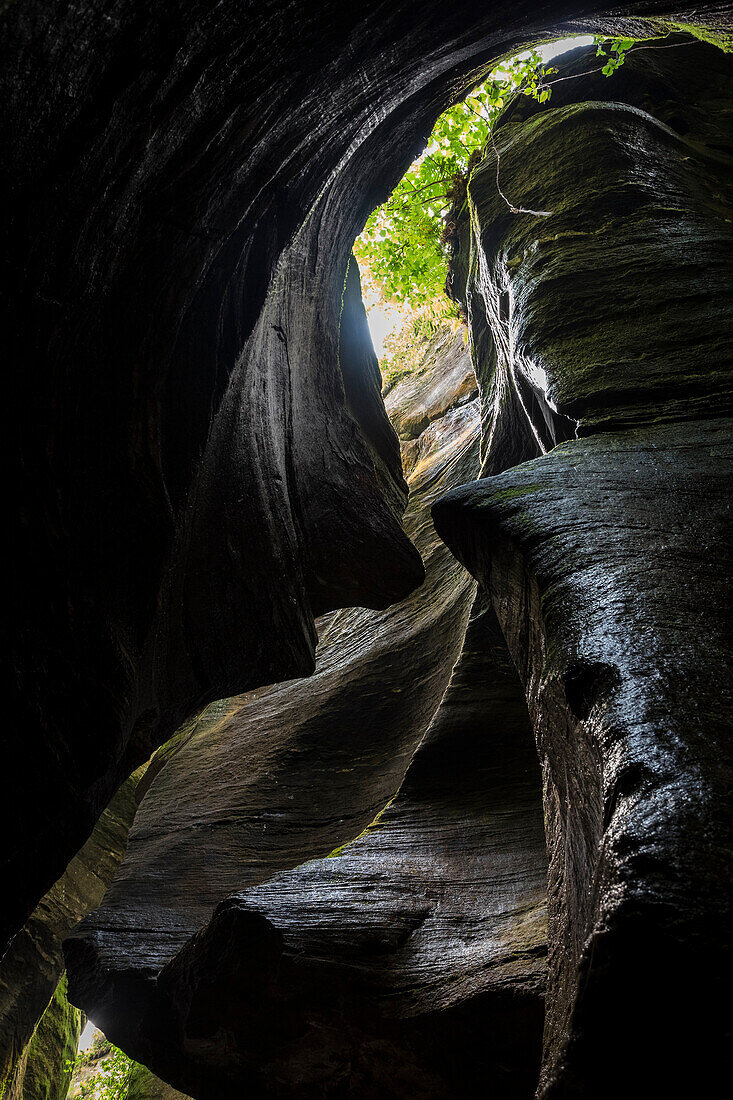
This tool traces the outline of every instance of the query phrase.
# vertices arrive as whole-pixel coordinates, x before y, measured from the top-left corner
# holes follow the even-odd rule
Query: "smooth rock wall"
[[[103,904],[65,944],[75,1000],[84,1005],[109,1038],[178,1087],[198,1095],[236,1094],[243,1087],[276,1088],[262,1062],[265,1030],[269,1049],[283,1039],[277,1026],[263,1027],[267,1012],[281,1013],[260,1003],[258,953],[238,933],[239,901],[233,902],[189,943],[225,898],[317,856],[326,856],[362,832],[396,793],[412,757],[438,707],[461,649],[475,588],[436,535],[429,517],[430,504],[450,486],[461,483],[477,472],[479,429],[476,400],[465,405],[464,392],[473,369],[460,333],[441,349],[444,356],[461,348],[463,375],[456,381],[455,408],[442,417],[443,428],[410,476],[411,495],[404,524],[426,564],[426,583],[407,600],[384,612],[345,610],[320,619],[317,667],[312,677],[261,690],[213,707],[175,740],[150,767],[153,780],[138,811],[126,858]],[[436,347],[422,386],[428,393],[440,371],[442,355]],[[252,1015],[243,1009],[242,998],[258,1005],[257,1049],[247,1031]],[[224,1015],[237,1036],[233,1048],[215,1038]],[[318,1033],[304,1041],[310,1058],[323,1057]],[[309,1013],[309,991],[304,988],[302,1001],[291,1010]],[[369,343],[367,369],[376,369],[376,359]],[[357,1028],[344,1010],[343,1028]],[[301,1058],[294,1071],[296,1075],[305,1073]],[[335,1087],[326,1074],[324,1087]]]
[[[547,7],[399,0],[387,10],[364,0],[257,4],[111,0],[20,0],[2,5],[0,87],[2,100],[3,316],[10,490],[21,502],[9,508],[7,729],[2,790],[3,879],[9,893],[0,924],[0,942],[6,943],[62,873],[122,781],[206,702],[313,670],[314,614],[353,603],[379,607],[406,595],[422,579],[419,563],[400,530],[393,503],[404,491],[377,392],[348,393],[337,362],[335,325],[352,240],[424,144],[436,116],[477,82],[493,58],[542,37],[592,25],[593,6],[560,0]],[[635,15],[670,15],[662,0],[634,0],[595,23],[608,31],[630,29]],[[729,5],[680,6],[676,16],[726,24]],[[316,255],[311,227],[321,218],[325,231]]]

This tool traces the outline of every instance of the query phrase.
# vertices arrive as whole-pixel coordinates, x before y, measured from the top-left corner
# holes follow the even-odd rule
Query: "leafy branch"
[[[128,1094],[130,1079],[135,1063],[124,1052],[108,1043],[100,1033],[89,1051],[79,1053],[73,1065],[74,1075],[69,1095],[76,1100],[125,1100]],[[88,1067],[93,1071],[88,1074],[80,1074],[78,1070]]]
[[[465,179],[489,139],[495,121],[512,96],[525,93],[543,103],[551,96],[546,80],[556,69],[543,67],[538,53],[530,50],[526,56],[505,61],[494,69],[487,80],[462,102],[442,115],[437,121],[426,151],[411,167],[385,204],[371,215],[354,249],[363,272],[379,285],[386,300],[418,308],[426,305],[442,292],[447,271],[448,241],[442,216],[465,187]]]
[[[444,292],[450,255],[470,174],[490,144],[495,156],[497,192],[512,213],[546,217],[551,212],[524,208],[502,191],[500,175],[501,159],[494,132],[497,120],[511,100],[522,94],[544,105],[551,99],[554,84],[598,73],[610,77],[622,67],[628,54],[637,50],[679,48],[689,42],[660,44],[659,40],[595,36],[596,56],[603,64],[583,72],[557,76],[557,68],[544,66],[536,49],[501,63],[464,101],[439,116],[425,151],[412,165],[385,204],[373,212],[353,249],[360,265],[363,286],[368,296],[393,310],[412,311],[414,323],[407,321],[403,335],[395,334],[385,344],[385,357],[381,364],[386,380],[405,372],[411,345],[437,317],[456,318],[456,306]],[[695,27],[684,28],[696,35]]]
[[[597,37],[593,40],[597,46],[596,55],[607,59],[601,70],[606,77],[612,76],[624,63],[626,55],[633,47],[635,40],[630,38],[615,38],[607,41]]]

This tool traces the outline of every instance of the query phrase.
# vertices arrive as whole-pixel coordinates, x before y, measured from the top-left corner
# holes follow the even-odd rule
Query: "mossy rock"
[[[126,1100],[189,1100],[189,1098],[158,1078],[146,1067],[136,1063],[131,1072]]]
[[[16,1068],[11,1081],[7,1083],[7,1100],[65,1100],[70,1084],[80,1036],[84,1020],[83,1014],[68,1002],[66,976],[64,973],[53,996]]]

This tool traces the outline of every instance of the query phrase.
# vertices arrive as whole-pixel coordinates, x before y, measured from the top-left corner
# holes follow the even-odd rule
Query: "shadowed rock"
[[[137,807],[136,794],[140,773],[135,773],[123,786],[101,816],[91,837],[73,860],[62,877],[40,902],[23,928],[16,934],[0,963],[0,1092],[19,1078],[19,1065],[24,1058],[37,1025],[57,989],[64,970],[62,941],[87,914],[100,903],[124,854],[129,828]],[[64,988],[57,996],[65,1003],[65,979]],[[65,1018],[65,1010],[57,1010]]]
[[[4,696],[10,737],[0,798],[8,903],[3,907],[0,943],[18,929],[82,844],[119,784],[190,716],[215,699],[312,670],[315,613],[354,603],[377,608],[406,595],[422,578],[416,557],[402,535],[393,504],[403,490],[377,392],[366,385],[357,397],[336,359],[337,326],[348,255],[355,235],[422,146],[438,113],[476,83],[494,57],[545,35],[589,25],[587,5],[560,2],[538,10],[459,3],[398,1],[387,11],[371,3],[293,2],[250,6],[229,0],[205,9],[191,0],[153,5],[137,0],[84,0],[67,6],[27,0],[1,6],[3,159],[0,182],[6,279],[2,328],[8,378],[9,483],[23,501],[10,515],[10,677]],[[623,4],[600,24],[611,31],[640,25],[618,15],[669,13],[661,0]]]
[[[385,1053],[373,1056],[374,1088],[405,1057],[404,1088],[428,1087],[433,1095],[447,1094],[447,1065],[423,1066],[441,1019],[474,1046],[480,1025],[499,1016],[496,997],[511,1007],[507,1019],[537,1038],[544,962],[544,852],[536,775],[522,792],[534,807],[531,825],[518,810],[518,883],[486,857],[487,892],[500,916],[484,923],[468,916],[476,888],[473,869],[490,837],[498,848],[501,814],[492,818],[492,798],[484,789],[501,749],[483,764],[481,732],[468,724],[464,800],[453,806],[438,769],[411,809],[409,799],[394,827],[409,848],[411,828],[436,881],[423,946],[411,965],[409,950],[393,959],[394,976],[373,974],[379,995],[350,984],[351,963],[368,941],[395,951],[427,916],[423,880],[410,875],[406,853],[394,866],[395,885],[379,902],[354,873],[354,895],[339,894],[330,879],[343,858],[348,867],[351,851],[325,861],[325,880],[305,860],[327,855],[365,830],[394,795],[438,706],[463,642],[475,588],[438,538],[428,517],[435,498],[477,471],[479,432],[477,403],[462,404],[472,370],[460,333],[432,352],[436,371],[443,355],[463,366],[454,383],[454,407],[433,425],[432,440],[411,472],[405,528],[426,562],[426,583],[407,600],[384,612],[342,611],[321,620],[316,672],[310,678],[272,687],[213,707],[160,754],[149,775],[156,775],[139,809],[124,864],[102,906],[66,945],[74,995],[112,1039],[176,1086],[199,1095],[236,1095],[245,1085],[279,1095],[283,1059],[292,1061],[288,1087],[335,1089],[345,1073],[357,1088],[369,1064],[356,1057],[360,1042],[376,1043]],[[420,972],[427,986],[424,998],[380,1010],[370,1026],[373,998],[388,1002]],[[439,961],[449,941],[451,956],[475,956],[475,970],[455,985],[450,966]],[[272,886],[224,903],[204,930],[188,942],[226,896],[271,879]],[[283,951],[294,961],[266,1004],[266,994]],[[514,688],[525,718],[517,783],[527,785],[526,707]],[[372,867],[391,850],[390,832],[365,864]],[[285,1052],[291,1029],[306,1027],[298,1051]],[[460,823],[461,806],[476,818],[477,840]],[[337,1058],[327,1039],[334,1028],[344,1030]],[[384,929],[369,928],[374,903],[383,911]],[[326,1014],[315,1031],[301,1023],[313,1012]],[[514,714],[496,736],[509,737],[520,718]],[[433,371],[424,370],[424,392],[434,387]],[[316,946],[305,943],[315,913]],[[416,1023],[393,1024],[397,1017],[425,1016]],[[439,839],[423,819],[435,814]],[[329,942],[333,962],[323,962],[323,942]],[[273,915],[266,900],[278,896],[282,903]],[[339,988],[324,985],[323,965]],[[453,900],[450,878],[462,883]],[[451,866],[448,853],[462,839]]]
[[[396,796],[361,837],[324,860],[308,863],[237,895],[242,921],[259,912],[282,937],[278,968],[258,999],[259,1012],[269,1021],[264,1048],[243,1030],[237,1031],[263,1095],[285,1095],[309,1088],[330,1096],[344,1080],[355,1095],[460,1097],[484,1095],[488,1081],[495,1096],[524,1097],[533,1090],[539,1069],[546,953],[545,897],[547,868],[537,759],[524,696],[492,612],[476,606],[450,686]],[[175,960],[164,980],[174,983],[175,997],[181,982]]]
[[[83,1025],[83,1014],[68,1002],[65,975],[58,984],[29,1041],[7,1078],[2,1079],[4,1100],[65,1100],[72,1075],[72,1069]]]
[[[731,625],[725,594],[730,568],[730,413],[733,135],[730,96],[733,59],[700,44],[632,55],[612,85],[597,77],[567,82],[547,109],[510,109],[496,136],[503,191],[518,205],[553,212],[547,217],[511,213],[496,188],[496,159],[491,150],[468,186],[473,231],[462,229],[458,269],[471,317],[475,361],[484,400],[484,470],[496,475],[454,491],[434,505],[435,526],[489,593],[526,691],[543,769],[549,857],[549,968],[542,1097],[616,1096],[631,1084],[632,1095],[685,1095],[710,1088],[722,1069],[728,1013],[719,1011],[729,979],[730,907],[731,804],[731,770],[724,747],[731,718],[729,664]],[[565,414],[577,419],[579,436],[553,449],[542,430]],[[506,411],[524,430],[505,431]],[[575,62],[575,72],[588,67],[587,54]]]

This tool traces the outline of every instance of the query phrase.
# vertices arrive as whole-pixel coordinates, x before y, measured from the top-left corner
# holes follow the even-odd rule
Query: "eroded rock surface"
[[[723,1065],[728,1013],[719,1011],[729,978],[730,929],[731,773],[726,746],[731,722],[729,613],[731,442],[730,420],[733,154],[732,59],[718,50],[695,44],[632,55],[612,83],[594,76],[561,83],[548,108],[511,108],[496,135],[503,191],[515,205],[552,213],[547,217],[511,212],[496,188],[496,156],[491,149],[471,179],[454,280],[471,316],[473,350],[484,402],[484,471],[496,475],[450,493],[433,508],[438,530],[487,590],[525,687],[543,768],[549,857],[549,977],[541,1097],[691,1094],[710,1090]],[[577,421],[578,437],[552,447],[551,430],[568,428],[565,416]],[[562,75],[590,67],[583,54]]]
[[[129,828],[137,807],[136,794],[141,768],[123,786],[99,819],[91,837],[73,860],[62,877],[41,901],[21,931],[15,936],[0,963],[0,1096],[10,1082],[18,1080],[19,1066],[27,1061],[28,1047],[47,1006],[57,1004],[56,1014],[63,1016],[61,1002],[65,1004],[66,984],[57,992],[64,968],[62,942],[82,918],[100,903],[124,854]],[[28,1085],[28,1100],[33,1094]]]
[[[313,671],[316,615],[353,602],[379,609],[411,592],[423,574],[399,521],[405,491],[372,364],[363,370],[363,324],[347,259],[355,234],[421,148],[437,114],[477,82],[498,54],[570,29],[649,30],[623,16],[671,14],[661,2],[623,4],[594,22],[592,6],[411,2],[242,5],[83,0],[67,6],[20,0],[3,6],[3,255],[9,276],[3,297],[12,487],[23,487],[23,506],[11,516],[9,687],[2,791],[4,856],[1,942],[19,929],[83,843],[119,783],[208,701]],[[593,730],[606,679],[576,658],[557,623],[548,637],[566,697],[541,703],[556,731],[571,729],[568,778],[552,773],[559,799],[549,805],[552,899],[551,1008],[544,1084],[547,1094],[629,1092],[623,1056],[642,1032],[655,1050],[700,1052],[720,1022],[692,1012],[702,986],[691,979],[694,958],[708,963],[710,1005],[720,964],[719,907],[706,927],[692,895],[724,849],[717,805],[716,725],[725,709],[724,691],[691,697],[693,638],[721,624],[695,619],[695,591],[704,583],[700,532],[716,531],[716,477],[701,477],[700,456],[719,453],[706,420],[727,410],[718,371],[726,315],[720,293],[729,240],[729,77],[713,60],[686,74],[686,95],[669,97],[676,46],[638,78],[649,95],[634,99],[635,64],[627,60],[617,107],[604,80],[585,92],[593,103],[545,126],[540,118],[513,119],[534,151],[524,161],[507,128],[499,144],[513,201],[568,218],[564,231],[496,207],[484,259],[513,240],[483,300],[486,325],[472,328],[486,424],[483,473],[495,474],[581,432],[597,485],[617,501],[602,442],[639,430],[627,484],[658,457],[642,444],[668,420],[675,437],[654,436],[665,469],[695,453],[689,488],[699,537],[674,543],[670,570],[649,574],[644,548],[666,562],[664,534],[639,540],[625,518],[624,537],[636,555],[623,573],[646,577],[654,596],[649,629],[679,648],[680,679],[660,674],[660,703],[639,671],[647,650],[618,665],[622,691],[638,689],[652,733],[628,724],[607,759]],[[469,613],[465,576],[458,592],[443,593],[446,631],[433,633],[430,691],[405,659],[411,705],[378,732],[392,742],[368,759],[344,736],[338,766],[368,765],[330,820],[306,814],[307,796],[330,786],[304,790],[296,828],[263,845],[267,813],[280,807],[265,766],[220,749],[214,801],[245,775],[248,797],[227,826],[217,817],[222,856],[206,868],[204,843],[191,843],[191,875],[164,821],[158,855],[170,861],[169,909],[157,909],[156,821],[108,901],[111,924],[76,941],[79,990],[118,1027],[120,1039],[167,1071],[228,1088],[237,1073],[206,1030],[253,960],[241,952],[242,930],[260,954],[261,974],[281,947],[269,918],[229,901],[199,940],[178,951],[235,880],[255,886],[319,854],[357,829],[406,768]],[[696,879],[681,825],[680,923],[667,907],[675,839],[658,845],[665,871],[655,878],[654,821],[674,822],[679,801],[654,753],[668,735],[674,767],[693,769],[698,741],[713,744],[699,787],[682,786],[710,830]],[[554,484],[545,529],[504,532],[528,577],[510,587],[535,625],[537,600],[583,576],[587,545],[578,545],[552,578],[541,574],[543,536],[568,541]],[[441,510],[441,530],[488,583],[464,510],[471,492]],[[575,614],[572,589],[561,613],[570,623],[631,621],[600,582]],[[522,641],[516,607],[495,608],[535,707],[528,662],[542,647]],[[651,792],[623,770],[629,730],[652,759]],[[301,753],[287,759],[265,694],[262,725],[276,740],[252,746],[296,775]],[[586,186],[573,163],[586,124],[593,143],[586,162],[598,192],[564,208]],[[197,788],[191,727],[167,753],[155,785],[190,747],[188,785]],[[643,895],[638,907],[622,852],[627,817]],[[677,9],[676,18],[713,19],[730,26],[730,5]],[[170,793],[163,801],[182,833],[211,827],[178,807]],[[470,405],[449,411],[452,432],[475,431]],[[462,465],[444,454],[443,487],[474,474]],[[645,254],[661,289],[652,302],[643,295]],[[243,971],[221,972],[228,934]],[[442,554],[423,516],[415,530],[437,559]],[[682,980],[671,991],[667,960],[680,958]],[[647,595],[640,582],[623,590],[632,608]],[[682,630],[675,635],[677,606],[664,592],[682,592]],[[432,913],[445,903],[433,865]],[[658,1009],[681,1001],[689,1011],[674,1019]],[[634,346],[618,351],[623,314]],[[530,953],[526,995],[537,1005]],[[502,505],[521,506],[510,480]],[[543,370],[562,414],[547,403]],[[590,866],[600,893],[584,894]],[[718,569],[721,545],[705,543]],[[651,913],[652,880],[663,902]]]
[[[450,326],[443,326],[426,343],[410,372],[386,393],[385,405],[401,443],[403,466],[408,474],[419,459],[420,452],[429,453],[435,446],[435,433],[427,431],[435,422],[437,431],[445,433],[445,425],[440,423],[445,415],[453,410],[459,416],[458,410],[477,396],[477,386],[474,372],[466,367],[466,349],[464,341],[456,339],[456,334]]]
[[[354,602],[375,608],[406,595],[421,579],[419,563],[400,531],[393,503],[402,490],[399,470],[375,441],[389,435],[377,392],[347,393],[334,349],[348,253],[370,210],[385,197],[423,144],[438,113],[476,83],[494,57],[542,37],[590,25],[588,5],[561,2],[535,9],[459,2],[397,0],[387,11],[364,0],[259,4],[85,0],[69,5],[27,0],[1,5],[3,158],[4,349],[8,363],[9,484],[23,496],[10,518],[10,676],[5,698],[10,737],[0,794],[7,902],[0,917],[3,945],[60,876],[123,779],[206,702],[312,670],[315,614]],[[628,16],[670,14],[661,0],[633,1],[597,23],[610,32],[635,26]],[[678,17],[726,19],[727,5],[680,5]]]
[[[495,1096],[520,1097],[532,1093],[539,1069],[546,960],[545,903],[547,868],[537,759],[524,696],[494,615],[477,603],[450,686],[396,796],[362,837],[325,859],[309,863],[231,898],[217,919],[234,919],[233,905],[246,930],[252,913],[260,913],[281,937],[269,968],[260,976],[258,1001],[267,1041],[247,1042],[253,1075],[264,1095],[298,1094],[308,1089],[332,1096],[345,1081],[354,1096],[463,1097],[484,1095],[488,1081]]]
[[[68,1001],[65,975],[58,984],[30,1039],[17,1062],[13,1066],[7,1078],[3,1080],[3,1097],[9,1100],[65,1100],[71,1079],[73,1065],[83,1024],[83,1014]]]
[[[479,403],[465,400],[475,382],[462,332],[432,341],[418,373],[397,385],[387,400],[396,409],[430,405],[443,360],[451,366],[453,395],[440,398],[447,411],[433,420],[409,478],[411,495],[404,523],[426,564],[426,584],[388,612],[342,611],[322,619],[316,671],[312,677],[254,693],[212,709],[161,754],[158,773],[140,807],[125,863],[104,903],[67,946],[76,999],[86,1005],[110,1036],[172,1083],[198,1096],[235,1096],[245,1087],[263,1095],[376,1095],[454,1097],[481,1094],[488,1074],[500,1095],[519,1096],[532,1087],[539,1063],[545,964],[545,853],[538,768],[524,697],[491,611],[478,606],[463,642],[475,589],[434,534],[429,505],[449,486],[478,471]],[[254,765],[244,774],[233,761],[244,754]]]

